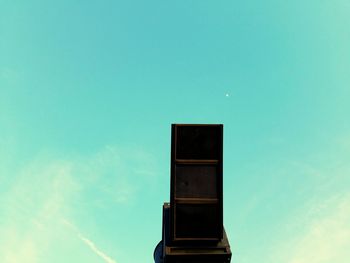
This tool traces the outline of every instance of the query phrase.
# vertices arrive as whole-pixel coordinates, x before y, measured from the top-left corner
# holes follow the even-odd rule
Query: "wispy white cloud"
[[[92,251],[106,262],[111,263],[115,261],[103,252],[89,239],[79,232],[76,237],[63,225],[59,218],[67,217],[74,218],[76,222],[85,222],[76,214],[96,214],[99,208],[107,212],[116,210],[118,205],[125,204],[136,197],[139,185],[147,181],[149,176],[142,173],[135,173],[134,170],[148,170],[149,156],[145,154],[134,159],[135,155],[130,150],[125,153],[115,147],[110,146],[93,155],[87,156],[74,156],[68,159],[54,158],[52,153],[37,156],[26,163],[21,163],[15,170],[5,169],[0,176],[7,185],[0,185],[0,209],[0,262],[5,263],[21,262],[32,263],[48,262],[48,258],[56,259],[57,255],[64,261],[68,256],[63,253],[57,253],[57,247],[60,246],[61,252],[71,250],[75,246],[81,258],[88,258],[83,262],[94,262],[97,260],[87,256]],[[77,256],[69,256],[69,260],[76,262]],[[80,246],[82,241],[89,249]],[[12,162],[17,160],[8,160]]]
[[[110,263],[117,263],[113,259],[106,255],[106,254],[96,247],[96,245],[90,240],[80,234],[77,236],[95,253],[105,261],[105,262]]]
[[[0,227],[0,248],[1,262],[7,263],[18,262],[35,263],[40,262],[43,255],[50,245],[56,233],[55,229],[56,225],[55,218],[64,208],[71,192],[74,188],[70,178],[70,165],[65,162],[38,162],[37,160],[21,169],[20,173],[12,175],[13,179],[6,192],[1,194],[0,212],[2,220]]]
[[[85,175],[79,178],[82,185],[82,193],[94,192],[99,194],[100,199],[108,200],[109,204],[115,205],[118,204],[126,204],[132,202],[143,185],[151,185],[155,183],[156,168],[155,161],[152,155],[141,149],[124,148],[120,149],[110,145],[93,155],[82,158],[79,159],[75,166],[76,173]]]
[[[302,219],[299,218],[298,227],[295,223],[292,227],[294,234],[284,240],[280,245],[276,246],[271,256],[271,262],[304,263],[329,263],[327,262],[347,263],[350,258],[350,252],[348,248],[350,247],[350,194],[336,196],[325,201],[318,203],[309,204],[309,212],[307,216],[300,215]]]
[[[110,257],[104,252],[97,247],[94,242],[93,242],[82,234],[78,229],[77,227],[72,224],[72,223],[65,219],[63,219],[63,223],[76,233],[78,237],[84,244],[88,246],[91,250],[92,251],[106,262],[109,263],[115,263],[117,262]]]
[[[348,163],[343,160],[329,161],[330,159],[319,165],[317,169],[310,165],[306,166],[299,166],[305,170],[305,174],[312,176],[314,179],[314,187],[303,204],[295,211],[290,213],[288,220],[281,225],[281,231],[280,236],[276,237],[277,243],[270,250],[270,258],[268,262],[277,263],[281,262],[292,263],[345,263],[349,262],[350,256],[350,216],[350,194],[347,187],[350,182],[350,168]]]

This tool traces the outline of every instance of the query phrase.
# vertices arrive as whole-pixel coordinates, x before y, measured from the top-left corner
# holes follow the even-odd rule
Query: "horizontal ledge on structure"
[[[177,254],[187,255],[190,254],[218,254],[227,253],[227,249],[225,248],[214,248],[210,247],[204,248],[196,248],[178,247],[173,247],[171,248],[170,249],[170,253]]]
[[[219,161],[216,159],[175,159],[175,163],[178,164],[218,164]]]
[[[175,198],[175,203],[184,204],[215,204],[219,202],[219,199],[217,198]]]

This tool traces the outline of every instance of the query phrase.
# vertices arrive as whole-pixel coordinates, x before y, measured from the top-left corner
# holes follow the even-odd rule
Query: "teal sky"
[[[0,0],[0,261],[6,263],[60,263],[64,262],[109,263],[153,263],[153,249],[161,238],[162,203],[170,199],[170,123],[224,123],[224,223],[236,263],[349,263],[350,252],[350,2],[346,0],[242,1],[179,0],[121,1],[40,1]]]

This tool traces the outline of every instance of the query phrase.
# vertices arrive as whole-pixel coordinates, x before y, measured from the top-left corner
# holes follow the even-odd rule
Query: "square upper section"
[[[222,150],[222,125],[177,125],[175,130],[176,146],[175,159],[181,159],[204,160],[217,160],[221,158]]]

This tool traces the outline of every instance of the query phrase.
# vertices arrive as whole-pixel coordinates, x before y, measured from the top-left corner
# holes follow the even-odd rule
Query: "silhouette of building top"
[[[170,203],[164,203],[163,210],[162,240],[157,246],[154,252],[155,263],[229,263],[231,259],[231,252],[228,240],[223,225],[223,124],[172,124],[171,135],[171,172]]]
[[[172,124],[172,130],[171,153],[171,191],[170,189],[171,215],[170,219],[171,227],[171,238],[173,242],[180,241],[196,242],[201,241],[220,241],[223,235],[222,203],[222,157],[223,125],[214,125]]]

